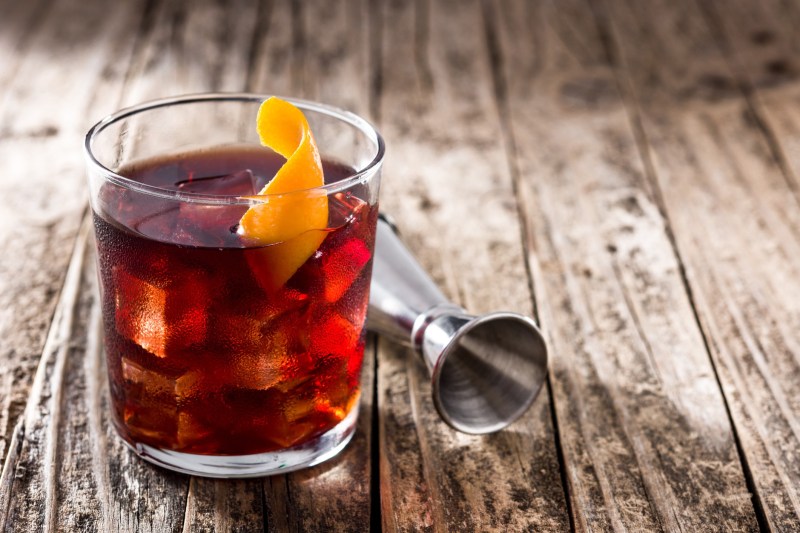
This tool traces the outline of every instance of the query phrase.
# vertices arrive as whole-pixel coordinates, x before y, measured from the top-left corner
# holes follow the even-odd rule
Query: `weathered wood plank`
[[[695,305],[735,427],[765,527],[779,532],[800,528],[800,388],[799,340],[800,310],[797,303],[800,292],[800,209],[764,130],[754,118],[752,105],[744,98],[701,11],[694,2],[652,2],[647,5],[610,1],[597,3],[620,60],[620,80],[642,129],[641,143],[652,166],[651,179],[660,192],[693,295]]]
[[[38,530],[55,531],[70,530],[93,531],[126,530],[149,531],[179,531],[184,513],[185,476],[163,472],[141,461],[128,451],[114,433],[109,417],[108,392],[105,380],[97,381],[103,371],[99,306],[96,295],[93,248],[87,245],[92,225],[87,218],[80,233],[56,313],[32,388],[24,420],[24,435],[15,461],[6,465],[3,475],[11,479],[10,491],[6,513],[1,517],[3,531]],[[159,476],[158,483],[149,482],[154,472]]]
[[[355,0],[333,3],[322,0],[307,2],[276,2],[264,15],[265,30],[255,44],[252,71],[248,89],[254,92],[294,96],[325,102],[367,116],[370,108],[369,13],[366,0]],[[283,478],[274,477],[264,482],[268,529],[278,531],[366,531],[370,528],[372,487],[371,472],[375,345],[371,340],[365,353],[358,429],[351,443],[338,457],[314,468],[289,474]]]
[[[190,481],[182,532],[194,532],[223,531],[239,532],[264,531],[263,514],[263,492],[261,480],[223,480],[192,477]]]
[[[661,215],[649,187],[630,123],[589,4],[579,1],[538,3],[494,3],[487,13],[493,21],[503,68],[499,85],[504,101],[527,224],[537,307],[553,353],[551,365],[554,400],[576,530],[752,531],[757,526],[724,402]]]
[[[311,530],[321,528],[364,530],[370,525],[370,439],[374,350],[370,350],[364,376],[363,414],[355,441],[335,462],[281,479],[287,488],[280,502],[271,501],[258,481],[230,482],[193,479],[153,468],[126,450],[110,429],[104,369],[99,364],[99,337],[84,336],[88,302],[75,307],[71,315],[78,323],[68,341],[78,354],[84,347],[90,353],[85,365],[64,363],[58,358],[57,373],[50,369],[57,364],[45,358],[42,391],[66,382],[66,389],[51,407],[47,392],[32,395],[31,405],[42,403],[51,408],[34,419],[39,432],[32,434],[27,427],[18,460],[7,469],[7,480],[29,470],[31,474],[16,481],[11,492],[2,493],[16,524],[40,524],[50,527],[89,530],[207,530],[211,528],[259,531],[264,525],[265,505],[269,515],[282,504],[293,530]],[[243,1],[232,7],[213,3],[154,3],[144,17],[139,49],[126,76],[123,100],[128,103],[170,94],[208,90],[243,90],[247,84],[257,87],[249,67],[260,58],[253,47],[257,45],[256,23],[265,17],[264,5]],[[326,89],[331,93],[350,86],[350,81],[324,72],[315,78],[318,65],[310,65],[309,86]],[[60,470],[51,474],[40,471],[36,458],[44,454],[63,454]],[[351,37],[341,65],[360,61],[358,40]],[[335,32],[319,42],[311,58],[324,57],[326,48],[337,45]],[[339,15],[341,33],[345,31],[359,3],[353,3]],[[368,109],[368,86],[363,91],[345,90],[343,95],[362,95],[363,110]],[[330,16],[330,9],[322,3],[314,8]],[[81,294],[93,295],[88,285],[81,287]],[[281,28],[286,20],[275,18],[275,28]],[[101,505],[92,505],[92,495],[98,495]],[[366,69],[364,62],[355,64],[357,69]],[[61,302],[69,315],[69,302]],[[345,68],[333,71],[351,75]],[[123,82],[117,78],[117,95]],[[134,41],[135,28],[128,37]]]
[[[3,40],[15,53],[0,62],[0,91],[0,154],[6,179],[0,180],[0,246],[4,252],[0,267],[0,337],[4,338],[0,362],[0,458],[4,457],[9,437],[24,407],[75,237],[86,202],[82,156],[78,142],[86,128],[87,115],[97,116],[111,111],[116,104],[121,81],[119,65],[127,65],[143,3],[129,2],[110,13],[93,3],[62,0],[47,5],[37,2],[5,2],[3,8]],[[81,69],[75,70],[75,58],[80,58]]]
[[[434,414],[424,366],[406,351],[380,341],[378,406],[372,406],[373,368],[368,355],[358,435],[341,457],[316,469],[261,481],[230,482],[192,479],[151,467],[128,452],[110,428],[91,252],[77,248],[36,380],[30,385],[85,202],[80,154],[73,144],[91,120],[125,102],[185,92],[247,89],[314,98],[380,117],[390,148],[383,198],[409,243],[454,299],[477,311],[501,307],[532,311],[514,189],[527,217],[524,235],[539,311],[553,349],[553,391],[576,529],[756,528],[720,399],[668,235],[672,231],[765,518],[772,530],[797,528],[798,307],[798,208],[795,197],[796,84],[767,58],[784,43],[757,57],[771,75],[749,81],[758,91],[749,104],[741,97],[697,8],[656,3],[648,8],[596,1],[600,35],[586,5],[573,2],[541,5],[494,3],[352,2],[175,2],[124,3],[111,15],[91,2],[54,1],[52,9],[23,1],[7,12],[33,30],[2,33],[22,52],[0,68],[0,155],[14,175],[33,176],[25,183],[0,182],[0,235],[7,257],[0,265],[0,333],[10,341],[0,374],[0,457],[10,451],[0,481],[0,529],[191,531],[222,530],[367,530],[371,520],[370,492],[378,492],[369,467],[375,438],[380,442],[382,522],[386,530],[568,530],[548,394],[543,394],[525,418],[498,436],[470,437],[451,432]],[[639,158],[628,121],[601,47],[606,34],[616,37],[622,50],[621,79],[633,118],[641,105],[645,165]],[[18,426],[12,450],[6,446],[31,387],[28,424]],[[717,15],[728,35],[745,11]],[[763,12],[770,28],[779,16],[770,3]],[[57,64],[42,70],[42,58],[55,51]],[[493,90],[491,60],[502,59]],[[48,99],[54,85],[63,91],[61,100]],[[774,42],[790,38],[789,21]],[[371,431],[376,411],[380,436]]]
[[[396,215],[407,243],[452,298],[475,312],[504,308],[531,313],[531,302],[515,202],[492,89],[490,61],[479,2],[383,2],[376,6],[382,31],[379,114],[389,149],[382,196],[385,210]],[[429,378],[423,364],[412,353],[380,342],[378,372],[382,522],[387,531],[565,530],[569,528],[559,470],[547,391],[541,394],[527,415],[506,431],[490,436],[469,436],[455,432],[438,419],[430,398]]]
[[[0,5],[0,46],[0,91],[4,91],[8,82],[13,79],[22,60],[25,56],[26,47],[31,38],[37,35],[37,26],[44,19],[44,15],[52,0],[38,0],[27,2],[18,2],[11,0],[4,0]]]
[[[262,29],[256,27],[260,18],[261,0],[233,0],[229,2],[175,0],[157,1],[141,37],[143,41],[141,53],[137,54],[130,69],[123,99],[125,106],[156,98],[191,93],[215,91],[243,91],[247,83],[253,46]]]
[[[362,394],[357,431],[349,445],[336,457],[315,467],[283,476],[274,476],[264,481],[266,523],[269,531],[342,531],[355,532],[370,531],[371,495],[370,491],[373,481],[370,476],[373,405],[372,398],[374,375],[375,341],[371,338],[366,347],[362,380]]]
[[[800,50],[800,37],[796,29],[800,23],[800,4],[778,0],[767,0],[760,2],[738,0],[724,4],[724,9],[712,2],[700,1],[700,6],[717,38],[738,82],[742,84],[751,107],[757,126],[762,129],[795,195],[800,195],[800,95],[800,66],[796,59]]]
[[[40,410],[26,425],[17,460],[3,471],[15,479],[7,502],[14,529],[178,531],[209,523],[231,529],[263,528],[261,484],[250,482],[232,484],[200,482],[190,491],[189,478],[149,466],[130,453],[111,430],[104,368],[100,364],[99,332],[87,316],[91,307],[88,301],[96,291],[87,280],[96,274],[86,276],[80,289],[81,301],[73,307],[62,297],[62,313],[72,313],[75,328],[67,338],[58,338],[60,354],[69,347],[69,357],[44,355],[39,372],[45,376],[40,393],[31,395],[28,408]],[[117,106],[125,84],[125,101],[177,93],[245,87],[247,75],[246,61],[254,29],[255,2],[239,2],[229,12],[216,3],[149,3],[140,28],[136,13],[142,14],[144,5],[127,3],[110,17],[107,10],[91,3],[63,2],[51,12],[43,30],[49,37],[31,41],[29,48],[40,53],[52,47],[61,51],[56,64],[43,66],[40,55],[36,64],[19,68],[26,83],[50,88],[52,76],[73,80],[73,63],[86,61],[95,68],[68,85],[76,87],[44,110],[34,105],[36,94],[11,88],[6,100],[17,104],[4,110],[15,137],[24,137],[39,121],[54,120],[68,130],[78,181],[59,176],[46,191],[57,196],[59,208],[47,215],[66,218],[65,208],[74,204],[81,213],[86,201],[84,189],[74,185],[84,181],[79,149],[72,145],[93,119]],[[217,32],[213,50],[196,50],[213,30]],[[44,226],[58,246],[66,246],[59,241],[59,223]],[[128,70],[130,51],[136,42],[142,43],[135,55],[132,70]],[[83,98],[93,98],[89,119],[80,104]],[[57,260],[30,258],[58,268]],[[84,350],[88,353],[85,365],[81,360]],[[72,186],[67,195],[58,189]],[[30,160],[35,149],[26,148]],[[35,310],[44,319],[43,309]],[[59,49],[60,39],[67,43]]]
[[[180,94],[210,91],[243,91],[247,83],[252,48],[261,30],[257,27],[263,3],[256,0],[239,0],[232,3],[170,1],[156,4],[140,38],[143,44],[131,67],[123,99],[126,104],[134,104],[148,99]],[[184,531],[230,530],[235,531],[258,531],[263,529],[263,491],[259,482],[210,480],[180,476],[183,486],[164,495],[172,507],[184,506],[183,515],[167,526]],[[150,467],[141,477],[148,484],[161,485],[174,474]],[[132,461],[139,461],[126,450],[120,450],[129,455]],[[135,529],[129,525],[123,529]]]
[[[46,419],[58,420],[61,414],[61,404],[64,369],[69,349],[67,342],[73,331],[75,312],[80,296],[81,277],[83,273],[83,253],[88,234],[88,225],[79,234],[76,246],[82,251],[71,263],[66,279],[60,303],[53,320],[40,364],[30,392],[39,401],[27,403],[23,424],[25,441],[20,443],[21,453],[14,457],[15,462],[4,469],[4,475],[15,479],[8,484],[4,483],[12,494],[1,524],[4,531],[26,523],[30,528],[53,530],[55,521],[56,451],[57,436],[52,428],[58,425],[48,425]],[[19,501],[15,489],[20,482],[35,484],[41,496],[33,501],[26,499]],[[30,441],[48,441],[49,445],[40,447],[26,446]]]

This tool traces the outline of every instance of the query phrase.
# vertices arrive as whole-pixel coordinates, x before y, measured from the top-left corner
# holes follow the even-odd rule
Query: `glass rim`
[[[385,144],[381,135],[371,123],[355,113],[330,105],[298,98],[278,96],[304,111],[309,110],[342,121],[356,128],[375,144],[376,154],[366,165],[338,181],[320,186],[277,194],[250,195],[246,196],[209,194],[186,192],[141,183],[116,173],[98,160],[93,151],[94,140],[106,129],[121,120],[147,111],[170,106],[211,102],[244,102],[261,103],[272,95],[253,93],[239,93],[211,92],[181,95],[151,100],[121,109],[103,118],[92,126],[85,136],[83,148],[89,170],[99,171],[106,180],[126,188],[147,194],[177,201],[230,205],[240,204],[249,205],[257,204],[269,199],[298,194],[323,193],[327,196],[347,189],[375,173],[382,165],[385,153]]]

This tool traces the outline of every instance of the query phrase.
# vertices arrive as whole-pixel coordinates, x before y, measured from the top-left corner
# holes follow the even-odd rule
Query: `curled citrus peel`
[[[284,157],[286,161],[267,185],[253,198],[259,202],[249,208],[241,218],[238,232],[249,243],[266,246],[260,250],[258,265],[251,261],[251,265],[260,283],[266,290],[275,290],[281,287],[319,247],[326,235],[325,229],[328,222],[328,200],[325,191],[317,189],[325,184],[320,156],[308,123],[302,112],[292,104],[272,96],[262,103],[257,116],[257,130],[262,143]]]

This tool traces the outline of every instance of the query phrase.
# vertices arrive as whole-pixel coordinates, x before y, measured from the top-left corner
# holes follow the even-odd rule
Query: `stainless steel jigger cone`
[[[442,419],[455,429],[469,434],[481,434],[499,431],[521,416],[533,402],[545,381],[547,369],[547,351],[542,335],[530,318],[512,312],[496,312],[478,316],[470,315],[462,308],[448,301],[400,240],[393,224],[382,214],[378,223],[368,319],[368,328],[410,346],[422,355],[431,374],[433,401]]]

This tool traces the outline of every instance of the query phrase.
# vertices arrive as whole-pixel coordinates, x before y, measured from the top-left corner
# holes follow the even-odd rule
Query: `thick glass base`
[[[192,475],[215,478],[247,478],[281,474],[316,465],[337,455],[349,442],[354,434],[359,410],[357,404],[348,415],[332,429],[312,440],[291,448],[259,454],[232,456],[219,456],[190,454],[155,448],[145,444],[124,442],[140,457],[149,462],[168,469]]]

